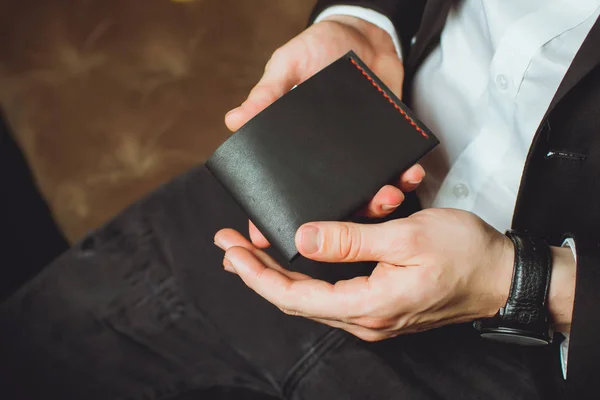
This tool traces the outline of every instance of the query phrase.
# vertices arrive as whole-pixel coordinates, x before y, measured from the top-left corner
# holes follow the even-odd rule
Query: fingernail
[[[226,113],[226,117],[235,112],[239,110],[241,106],[239,106],[235,108]]]
[[[301,238],[302,247],[305,253],[310,254],[316,253],[321,247],[322,236],[319,229],[317,227],[310,225],[302,227]]]
[[[227,258],[224,258],[223,261],[223,265],[225,270],[231,273],[236,273],[236,271],[232,264],[231,263]]]
[[[215,238],[214,244],[218,247],[222,249],[222,250],[226,250],[224,246],[221,241],[217,238]]]
[[[423,180],[419,180],[417,181],[408,181],[408,184],[413,185],[419,185],[422,181]]]
[[[392,211],[399,207],[400,204],[394,205],[387,205],[385,204],[381,206],[381,209],[384,211]]]

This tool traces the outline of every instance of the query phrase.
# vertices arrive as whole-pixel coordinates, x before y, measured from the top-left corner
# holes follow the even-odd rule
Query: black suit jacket
[[[521,182],[512,224],[514,229],[525,231],[547,239],[551,245],[560,246],[565,236],[575,237],[577,252],[577,283],[569,352],[567,381],[557,380],[566,398],[580,399],[599,396],[600,380],[594,376],[600,365],[600,121],[600,19],[588,35],[558,89],[532,141]],[[426,57],[439,43],[440,34],[454,0],[377,0],[351,1],[319,0],[314,11],[313,17],[333,4],[351,4],[374,9],[389,17],[397,29],[405,52],[406,88],[405,98],[409,103],[410,84],[415,72]],[[410,40],[415,37],[413,46]]]

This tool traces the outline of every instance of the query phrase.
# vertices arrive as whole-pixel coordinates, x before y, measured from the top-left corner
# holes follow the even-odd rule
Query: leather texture
[[[543,340],[550,341],[549,328],[549,313],[547,307],[547,299],[552,268],[552,262],[550,249],[544,240],[528,235],[524,235],[509,231],[507,235],[513,242],[515,249],[515,258],[513,278],[507,304],[495,317],[477,322],[476,326],[480,331],[489,332],[496,330],[506,331],[511,330],[518,335],[528,336]]]
[[[290,262],[298,255],[294,239],[297,230],[304,222],[348,219],[355,211],[368,202],[381,187],[397,180],[401,173],[415,163],[438,143],[437,139],[412,113],[358,58],[354,53],[350,52],[295,88],[251,120],[217,149],[207,163],[209,169],[235,199],[269,241]]]

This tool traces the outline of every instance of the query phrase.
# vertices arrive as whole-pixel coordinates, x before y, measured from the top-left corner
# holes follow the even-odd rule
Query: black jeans
[[[44,200],[38,191],[31,172],[23,154],[13,138],[0,110],[0,302],[8,296],[17,288],[37,274],[41,269],[62,253],[66,251],[69,247],[65,238],[52,219],[50,211]]]
[[[201,390],[217,386],[247,388],[276,397],[290,399],[547,399],[552,386],[540,364],[545,363],[547,350],[505,345],[480,339],[468,325],[458,325],[419,334],[404,336],[378,343],[365,343],[342,331],[301,318],[287,316],[244,286],[239,278],[221,269],[222,252],[213,243],[213,233],[225,226],[246,232],[248,219],[203,166],[172,181],[121,213],[52,263],[0,306],[0,382],[12,391],[11,399],[202,399]],[[332,267],[307,262],[305,268],[314,272]]]

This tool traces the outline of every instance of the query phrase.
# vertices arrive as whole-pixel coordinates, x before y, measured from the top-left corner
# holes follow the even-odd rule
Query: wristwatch
[[[494,317],[476,320],[473,327],[480,332],[481,337],[515,344],[535,346],[542,346],[551,343],[552,337],[547,301],[552,267],[552,259],[550,249],[545,240],[513,231],[507,231],[506,235],[511,239],[515,248],[515,257],[513,277],[509,295],[507,302]]]

